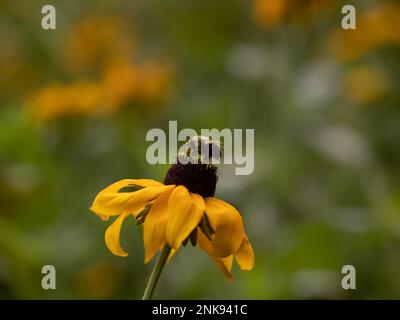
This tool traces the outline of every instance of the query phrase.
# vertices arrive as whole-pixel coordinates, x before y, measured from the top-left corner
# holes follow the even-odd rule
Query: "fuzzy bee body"
[[[194,136],[187,141],[184,147],[184,151],[178,155],[181,157],[189,158],[191,163],[208,164],[219,163],[220,160],[223,154],[223,149],[222,144],[218,141],[212,140],[208,137],[204,136]]]

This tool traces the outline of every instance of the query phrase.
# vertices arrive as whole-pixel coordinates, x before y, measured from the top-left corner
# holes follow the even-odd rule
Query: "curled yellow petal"
[[[123,250],[120,244],[120,236],[121,228],[122,224],[126,217],[130,215],[130,213],[129,212],[125,212],[118,217],[107,229],[105,233],[105,242],[109,250],[115,255],[124,257],[128,255],[128,253]]]
[[[242,243],[238,250],[237,250],[234,255],[237,263],[242,270],[250,270],[253,268],[254,262],[254,253],[248,237],[244,234],[243,237]]]
[[[144,222],[143,227],[143,234],[145,253],[145,263],[148,263],[153,257],[157,250],[161,249],[165,243],[165,231],[167,223],[168,215],[168,201],[171,194],[172,190],[168,190],[161,194],[155,201],[147,215]]]
[[[223,273],[228,281],[232,281],[233,277],[231,272],[233,259],[233,255],[231,255],[225,258],[218,258],[213,256],[212,251],[212,244],[202,232],[200,229],[198,231],[197,242],[200,248],[206,252],[214,261]]]
[[[211,197],[206,199],[205,203],[207,216],[215,232],[211,242],[212,246],[212,256],[220,258],[224,258],[229,256],[236,252],[241,245],[244,232],[243,225],[243,221],[238,211],[231,205],[221,200]]]
[[[226,278],[228,281],[232,281],[233,280],[233,276],[231,272],[233,260],[233,255],[232,255],[225,258],[214,258],[213,256],[213,259],[217,265],[224,274]]]
[[[168,221],[166,231],[166,237],[167,241],[172,248],[177,249],[181,244],[197,226],[203,216],[205,207],[204,202],[202,197],[196,194],[192,194],[183,186],[178,186],[173,191],[169,199],[168,206]]]
[[[162,183],[152,179],[131,179],[129,185],[134,185],[142,187],[148,187],[159,186],[163,186],[163,184]]]
[[[146,187],[159,186],[163,186],[163,184],[155,180],[149,179],[122,179],[112,184],[100,191],[99,195],[102,193],[113,193],[117,192],[126,187],[133,186]]]
[[[98,215],[103,221],[107,221],[110,215],[101,213],[102,210],[106,211],[107,209],[102,208],[101,203],[102,198],[106,194],[113,194],[117,193],[122,189],[127,187],[136,186],[142,187],[163,186],[163,184],[155,180],[149,179],[123,179],[114,183],[100,191],[96,197],[91,208],[90,209]],[[118,214],[122,212],[116,213]]]
[[[127,211],[132,213],[145,206],[149,202],[157,198],[160,194],[169,189],[173,189],[173,186],[167,186],[161,185],[145,187],[137,191],[131,192],[118,192],[122,188],[131,186],[126,184],[117,183],[100,192],[95,199],[91,208],[91,210],[104,219],[109,216],[117,215]],[[129,180],[133,182],[137,180]],[[147,181],[142,184],[147,184]]]

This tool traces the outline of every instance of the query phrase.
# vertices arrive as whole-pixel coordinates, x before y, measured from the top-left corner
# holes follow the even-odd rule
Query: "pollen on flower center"
[[[164,180],[164,184],[169,185],[173,184],[178,185],[182,185],[186,187],[190,192],[199,194],[203,197],[213,197],[215,193],[216,185],[218,178],[217,173],[217,169],[215,166],[208,164],[194,164],[190,163],[184,164],[178,162],[178,163],[172,165],[168,171]]]

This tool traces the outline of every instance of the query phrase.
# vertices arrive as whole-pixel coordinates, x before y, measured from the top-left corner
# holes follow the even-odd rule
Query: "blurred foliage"
[[[52,1],[57,10],[57,30],[47,32],[40,27],[42,1],[0,0],[0,298],[60,298],[95,299],[140,298],[152,265],[143,265],[142,231],[133,220],[123,226],[122,243],[131,254],[127,258],[113,257],[104,244],[103,236],[106,225],[87,209],[100,188],[122,178],[150,178],[162,180],[168,166],[146,164],[146,131],[156,127],[167,129],[169,120],[177,120],[180,128],[255,128],[255,170],[252,176],[235,176],[229,165],[221,167],[217,195],[236,206],[244,216],[246,228],[255,250],[257,264],[251,273],[234,270],[235,280],[229,284],[209,258],[201,252],[188,247],[178,253],[165,270],[156,293],[157,298],[234,298],[238,299],[319,298],[400,298],[400,115],[399,111],[400,49],[400,5],[399,1],[236,0],[226,3],[219,1]],[[343,4],[354,4],[357,10],[357,30],[341,30],[340,23]],[[41,267],[48,263],[57,268],[57,290],[44,291],[41,287]],[[341,290],[341,267],[348,263],[357,268],[357,290]]]

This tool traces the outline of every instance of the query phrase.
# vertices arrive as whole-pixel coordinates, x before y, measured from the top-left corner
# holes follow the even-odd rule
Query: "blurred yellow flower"
[[[342,60],[353,60],[378,48],[386,44],[400,44],[400,19],[400,5],[393,3],[387,3],[370,8],[364,12],[359,12],[357,19],[357,28],[354,30],[349,30],[345,31],[339,27],[331,36],[330,43],[331,50],[336,57]]]
[[[353,69],[346,75],[344,79],[344,95],[351,101],[357,103],[365,104],[373,102],[377,100],[383,96],[388,90],[388,81],[383,71],[379,68],[372,66],[364,66]]]
[[[108,64],[105,68],[101,80],[96,82],[92,82],[83,80],[78,80],[70,84],[63,85],[59,84],[55,85],[50,85],[39,90],[28,98],[27,103],[33,111],[34,115],[38,118],[44,120],[69,116],[86,115],[102,115],[117,111],[122,107],[129,103],[136,102],[154,102],[165,96],[168,92],[172,76],[172,68],[165,63],[158,63],[151,61],[136,65],[125,59],[115,59]]]
[[[165,63],[159,63],[149,60],[136,65],[125,59],[112,59],[103,70],[101,85],[105,94],[105,100],[114,105],[119,105],[131,101],[147,101],[156,100],[167,93],[172,77],[172,67]]]
[[[205,196],[204,189],[194,190],[200,193],[189,191],[190,185],[163,184],[154,180],[146,179],[133,180],[125,179],[112,184],[100,192],[94,200],[91,210],[104,220],[108,220],[112,216],[118,216],[116,220],[109,226],[105,234],[106,245],[113,254],[120,256],[129,255],[121,247],[119,239],[122,223],[129,216],[135,217],[139,223],[143,223],[144,233],[145,263],[149,262],[158,250],[162,250],[166,246],[172,247],[171,257],[182,244],[186,245],[189,239],[193,246],[197,245],[211,256],[228,280],[232,280],[231,270],[234,257],[242,270],[249,270],[253,269],[254,257],[253,250],[244,230],[243,221],[238,211],[231,205],[212,196]],[[189,165],[178,170],[182,176],[181,170],[198,170]],[[123,191],[132,188],[136,191]],[[173,165],[170,170],[176,170]]]
[[[79,75],[77,79],[65,84],[50,84],[31,94],[27,100],[27,104],[37,118],[47,120],[70,116],[91,115],[102,115],[117,111],[130,103],[155,103],[167,95],[172,79],[173,69],[170,64],[153,59],[143,59],[139,64],[134,61],[135,46],[132,41],[131,34],[120,18],[113,16],[108,17],[100,16],[90,16],[79,21],[72,29],[69,36],[65,42],[65,64],[67,72],[71,70]]]
[[[281,21],[283,20],[284,16],[287,11],[289,2],[288,0],[255,0],[253,7],[253,17],[256,23],[257,23],[261,26],[266,27],[272,27],[280,25]]]
[[[79,21],[72,29],[65,43],[65,56],[69,67],[75,71],[83,71],[93,67],[97,68],[108,62],[109,59],[115,57],[128,57],[134,52],[135,46],[132,37],[132,32],[126,32],[121,19],[115,16],[89,16]],[[131,36],[128,39],[127,35]]]
[[[321,1],[319,0],[254,0],[252,13],[254,21],[260,26],[264,28],[268,28],[280,26],[284,21],[288,21],[303,25],[306,25],[312,22],[326,12],[337,7],[339,2],[338,0]]]
[[[81,80],[69,85],[63,85],[59,84],[46,87],[38,91],[30,97],[28,99],[27,103],[30,107],[34,115],[38,118],[44,120],[61,117],[82,114],[98,113],[102,111],[102,93],[101,88],[98,84]]]

